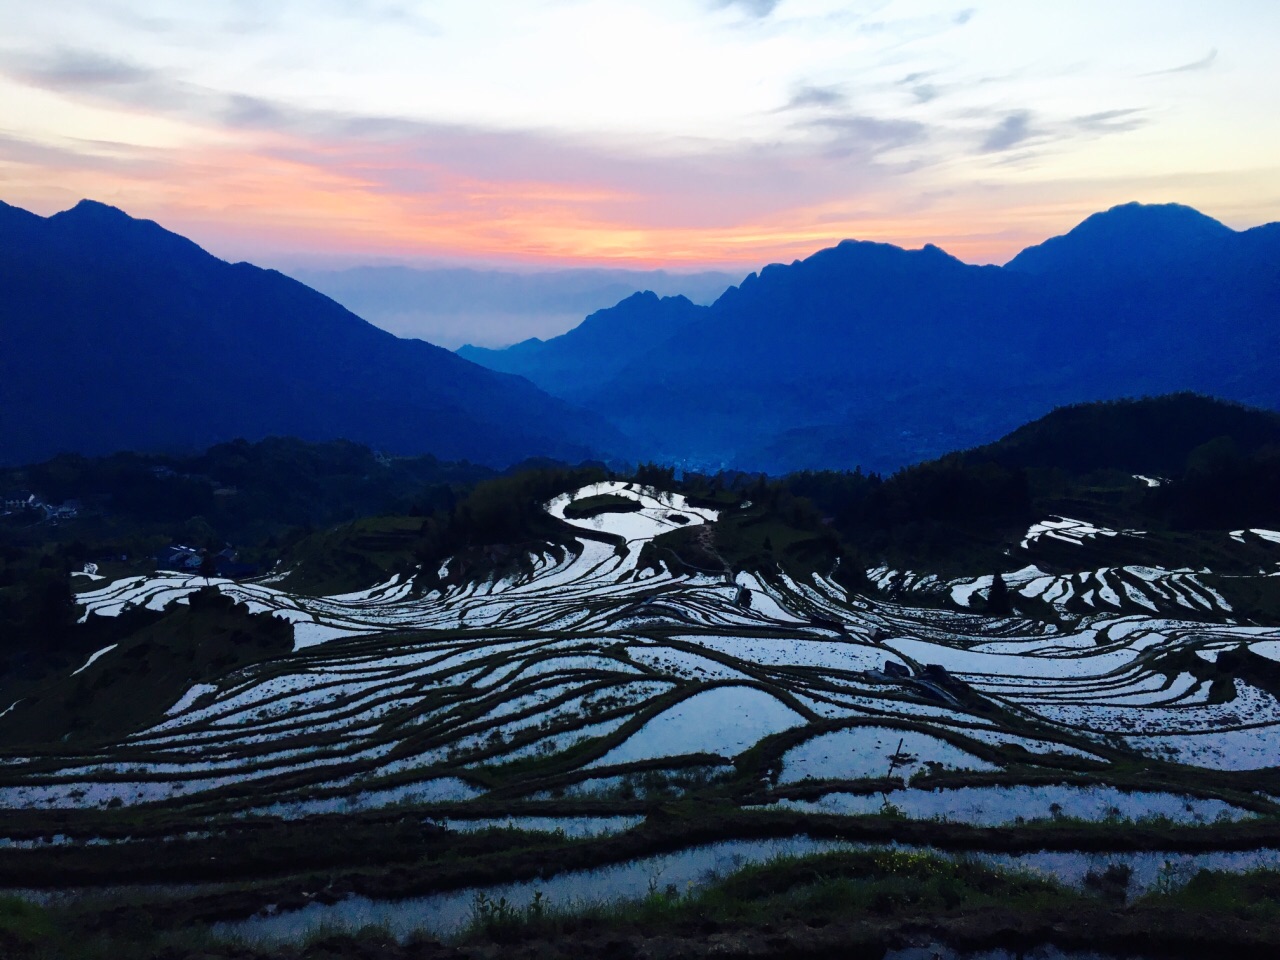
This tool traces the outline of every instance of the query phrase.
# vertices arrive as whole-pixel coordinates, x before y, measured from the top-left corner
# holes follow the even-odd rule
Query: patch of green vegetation
[[[1280,576],[1206,576],[1202,579],[1208,584],[1217,589],[1228,602],[1238,618],[1262,624],[1280,624]]]
[[[565,509],[565,518],[578,519],[585,519],[608,513],[620,513],[635,512],[641,509],[641,505],[637,500],[614,494],[602,494],[573,501]]]
[[[320,528],[383,512],[429,512],[495,471],[474,464],[442,462],[433,457],[388,457],[346,440],[320,443],[277,437],[251,443],[241,439],[217,445],[198,455],[182,457],[127,453],[98,457],[63,455],[43,463],[0,471],[0,489],[27,488],[53,505],[73,498],[81,503],[80,517],[56,526],[41,524],[36,532],[43,538],[69,542],[116,531],[144,530],[174,537],[198,530],[197,518],[209,534],[223,540],[252,543],[300,527]]]
[[[719,504],[720,516],[717,522],[682,528],[661,535],[644,546],[640,559],[641,566],[664,562],[700,572],[732,574],[741,571],[763,572],[783,568],[802,577],[812,570],[826,574],[839,567],[862,584],[863,560],[828,526],[811,502],[778,489],[762,489],[763,500],[734,505]]]
[[[16,897],[0,897],[0,948],[7,943],[13,946],[33,946],[52,937],[55,929],[55,922],[47,910]]]
[[[414,552],[429,579],[443,559],[451,557],[461,561],[450,567],[451,576],[458,578],[490,574],[510,564],[527,563],[526,553],[543,550],[547,544],[568,544],[584,533],[546,514],[545,503],[559,494],[606,479],[608,475],[600,465],[585,464],[576,468],[544,465],[479,483],[470,493],[447,510],[437,510],[423,522]]]
[[[232,957],[240,945],[217,938],[206,928],[191,928],[183,930],[155,930],[144,911],[131,911],[117,929],[109,932],[84,928],[79,922],[74,908],[40,907],[15,898],[0,898],[0,955],[7,960],[158,960],[162,958],[201,957]]]
[[[40,908],[0,901],[0,944],[14,960],[153,960],[182,957],[321,960],[491,957],[513,952],[533,960],[579,956],[638,956],[640,948],[660,956],[712,956],[734,947],[739,955],[767,958],[881,954],[888,947],[927,939],[965,949],[1028,950],[1051,942],[1060,947],[1127,956],[1136,944],[1153,956],[1206,956],[1228,949],[1242,957],[1266,957],[1280,944],[1278,875],[1270,870],[1238,875],[1202,871],[1183,886],[1170,876],[1149,894],[1127,903],[1132,873],[1120,863],[1089,872],[1081,892],[1036,875],[988,866],[976,860],[884,849],[777,858],[694,886],[666,884],[655,874],[643,898],[560,904],[538,889],[521,901],[477,892],[464,930],[445,945],[418,934],[397,945],[386,927],[370,926],[348,934],[322,928],[293,944],[272,948],[214,938],[200,925],[176,929],[154,926],[139,905],[118,902],[104,922],[78,907]],[[327,890],[323,903],[340,895]]]
[[[1209,911],[1244,922],[1280,926],[1280,872],[1273,870],[1260,870],[1239,874],[1200,870],[1184,884],[1179,882],[1171,869],[1166,867],[1159,878],[1155,889],[1137,902],[1141,905],[1159,906],[1190,911]]]
[[[829,526],[861,554],[901,569],[919,569],[923,566],[942,576],[1000,569],[1006,564],[1005,550],[1010,539],[1021,535],[1035,518],[1026,472],[991,464],[969,465],[955,456],[905,468],[887,478],[860,472],[801,472],[778,481],[791,495],[808,498],[830,520]]]
[[[174,604],[162,615],[140,612],[136,618],[145,624],[133,634],[119,638],[115,648],[75,675],[62,674],[27,692],[21,710],[14,712],[0,729],[0,741],[9,746],[53,745],[73,741],[81,748],[85,742],[109,741],[161,720],[165,710],[196,682],[217,678],[241,667],[292,651],[292,624],[268,614],[255,614],[212,588],[191,594],[189,606]],[[130,619],[126,614],[124,622],[107,624],[129,628]]]
[[[616,940],[630,936],[684,938],[690,950],[701,936],[733,932],[740,947],[758,938],[759,946],[747,955],[773,957],[822,954],[821,943],[829,949],[894,940],[893,931],[930,932],[945,943],[949,932],[969,945],[1036,947],[1036,938],[1061,940],[1065,922],[1070,945],[1109,950],[1146,938],[1151,947],[1190,947],[1193,953],[1225,937],[1258,946],[1278,943],[1275,874],[1235,876],[1203,872],[1184,888],[1154,893],[1124,909],[1131,871],[1119,864],[1089,874],[1082,893],[1037,875],[993,868],[974,860],[903,851],[881,850],[782,858],[742,869],[702,887],[682,889],[653,880],[648,895],[638,900],[569,905],[550,902],[539,891],[525,904],[478,896],[461,944],[519,944],[534,957],[537,945],[587,936]],[[1251,922],[1246,932],[1226,933],[1222,920]]]
[[[414,566],[415,550],[424,521],[421,517],[401,516],[382,516],[365,518],[336,528],[309,535],[288,550],[280,563],[292,571],[282,585],[284,589],[317,595],[334,594],[369,586],[386,580],[396,573],[410,572]]]

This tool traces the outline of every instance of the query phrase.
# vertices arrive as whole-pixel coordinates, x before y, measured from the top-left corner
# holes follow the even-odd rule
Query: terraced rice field
[[[661,532],[717,520],[716,511],[690,506],[681,496],[607,482],[556,498],[546,508],[561,520],[571,501],[606,494],[637,500],[640,509],[566,521],[584,530],[575,544],[530,555],[527,573],[421,591],[409,576],[344,595],[318,598],[287,593],[267,582],[212,581],[224,594],[294,623],[294,654],[191,687],[156,724],[91,753],[3,759],[0,806],[26,809],[193,805],[213,811],[289,810],[368,809],[409,800],[461,804],[484,797],[613,796],[639,773],[694,769],[713,779],[747,754],[758,759],[762,794],[817,782],[897,781],[954,771],[994,777],[1009,769],[1096,770],[1145,758],[1216,771],[1254,771],[1280,764],[1280,700],[1257,685],[1213,674],[1218,653],[1245,647],[1276,660],[1280,629],[1236,626],[1224,601],[1188,571],[1120,568],[1052,578],[1032,568],[1007,577],[1011,590],[1052,600],[1065,590],[1090,590],[1100,610],[1053,623],[877,601],[851,594],[828,576],[793,577],[782,571],[690,576],[639,563],[642,547]],[[86,615],[112,616],[131,604],[160,608],[204,586],[204,578],[163,574],[115,582],[79,596]],[[988,579],[937,585],[962,607],[990,586]],[[1172,617],[1168,610],[1192,606],[1221,615],[1217,623]],[[114,650],[97,651],[77,672],[89,676],[110,664]],[[1048,524],[1040,536],[1081,536],[1082,526]]]

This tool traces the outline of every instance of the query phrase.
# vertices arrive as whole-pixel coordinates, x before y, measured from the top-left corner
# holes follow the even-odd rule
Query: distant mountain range
[[[528,376],[532,373],[548,392],[565,397],[581,396],[593,401],[597,393],[622,373],[633,359],[644,352],[638,345],[662,343],[677,336],[705,314],[706,308],[695,304],[683,296],[659,298],[652,290],[633,294],[614,306],[594,312],[570,332],[549,340],[529,339],[502,350],[496,350],[467,345],[457,351],[459,355],[495,370]]]
[[[504,351],[464,350],[465,356],[492,368],[521,374],[548,391],[604,413],[649,456],[705,468],[727,466],[776,472],[811,467],[894,467],[993,439],[1061,404],[1191,389],[1271,409],[1280,408],[1280,382],[1273,359],[1280,354],[1280,223],[1238,232],[1185,206],[1129,204],[1091,217],[1067,234],[1023,251],[1003,268],[967,265],[931,245],[914,252],[883,244],[847,241],[790,265],[770,265],[729,290],[709,307],[653,296],[633,296],[557,339],[520,343]]]
[[[294,269],[285,272],[339,302],[363,318],[399,336],[420,338],[447,347],[504,345],[534,337],[549,338],[577,326],[585,315],[640,291],[654,291],[660,296],[686,296],[696,303],[710,304],[741,276],[717,271],[682,273],[604,268],[555,269],[532,272],[454,267],[363,266],[340,270]]]
[[[219,260],[184,238],[98,202],[85,201],[70,210],[46,218],[0,203],[0,463],[26,463],[64,451],[89,454],[125,449],[175,452],[194,451],[228,439],[288,435],[310,440],[352,439],[390,453],[421,454],[502,466],[533,455],[575,460],[620,449],[620,434],[599,417],[545,394],[525,380],[488,370],[423,341],[400,339],[367,323],[327,297],[277,272]]]
[[[1025,250],[1004,267],[966,265],[932,245],[910,251],[884,244],[847,241],[789,265],[770,265],[703,307],[684,297],[639,293],[592,314],[567,334],[499,350],[465,347],[459,354],[380,330],[323,295],[277,272],[218,260],[181,236],[87,200],[47,219],[0,203],[0,464],[30,462],[64,451],[90,454],[125,449],[187,453],[235,437],[295,436],[306,440],[350,439],[390,453],[423,454],[500,466],[531,456],[649,458],[704,469],[892,468],[991,440],[1064,404],[1189,390],[1272,409],[1280,408],[1280,223],[1237,232],[1187,207],[1127,205],[1090,217],[1069,233]]]

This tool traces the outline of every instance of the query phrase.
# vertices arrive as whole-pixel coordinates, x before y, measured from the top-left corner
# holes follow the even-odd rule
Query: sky
[[[164,3],[141,0],[0,1],[0,199],[47,216],[87,196],[156,220],[225,257],[267,264],[470,263],[520,267],[603,265],[681,270],[750,267],[802,257],[846,237],[918,247],[929,241],[970,262],[1004,262],[1024,246],[1065,231],[1090,213],[1127,201],[1187,203],[1239,229],[1280,218],[1280,94],[1274,55],[1280,8],[1273,0],[967,0],[482,0],[234,0]]]

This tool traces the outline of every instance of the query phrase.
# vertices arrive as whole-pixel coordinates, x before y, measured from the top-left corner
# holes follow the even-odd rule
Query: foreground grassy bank
[[[385,930],[371,927],[353,935],[320,934],[283,948],[216,938],[200,925],[157,931],[141,910],[105,929],[79,909],[34,906],[12,898],[0,901],[0,953],[15,960],[216,960],[357,958],[626,957],[789,957],[841,955],[878,958],[901,947],[932,943],[963,952],[999,948],[1022,950],[1050,943],[1061,949],[1153,957],[1272,957],[1280,947],[1280,872],[1262,871],[1236,875],[1202,871],[1181,886],[1161,885],[1139,897],[1130,897],[1128,872],[1119,865],[1089,874],[1082,892],[1037,875],[994,868],[976,861],[900,851],[851,851],[773,861],[741,870],[697,888],[680,889],[655,882],[642,900],[593,904],[558,904],[537,893],[525,904],[476,897],[466,930],[446,944],[423,933],[398,942]]]
[[[726,805],[705,809],[695,799],[657,806],[643,822],[618,834],[572,840],[556,833],[499,828],[464,833],[442,829],[436,821],[404,809],[346,817],[315,817],[296,822],[264,821],[190,840],[164,835],[119,846],[73,845],[0,850],[0,876],[6,887],[52,890],[124,890],[126,898],[89,896],[73,908],[87,925],[108,929],[130,925],[141,914],[156,928],[179,929],[248,917],[273,904],[284,911],[354,895],[379,900],[394,900],[519,881],[537,883],[575,871],[587,871],[721,842],[807,838],[837,842],[931,848],[951,857],[985,853],[1014,855],[1046,851],[1118,856],[1147,852],[1192,854],[1280,848],[1280,822],[1271,817],[1193,826],[1157,821],[1094,823],[1064,819],[997,827],[905,819],[891,815],[852,817],[777,810],[739,810]]]

